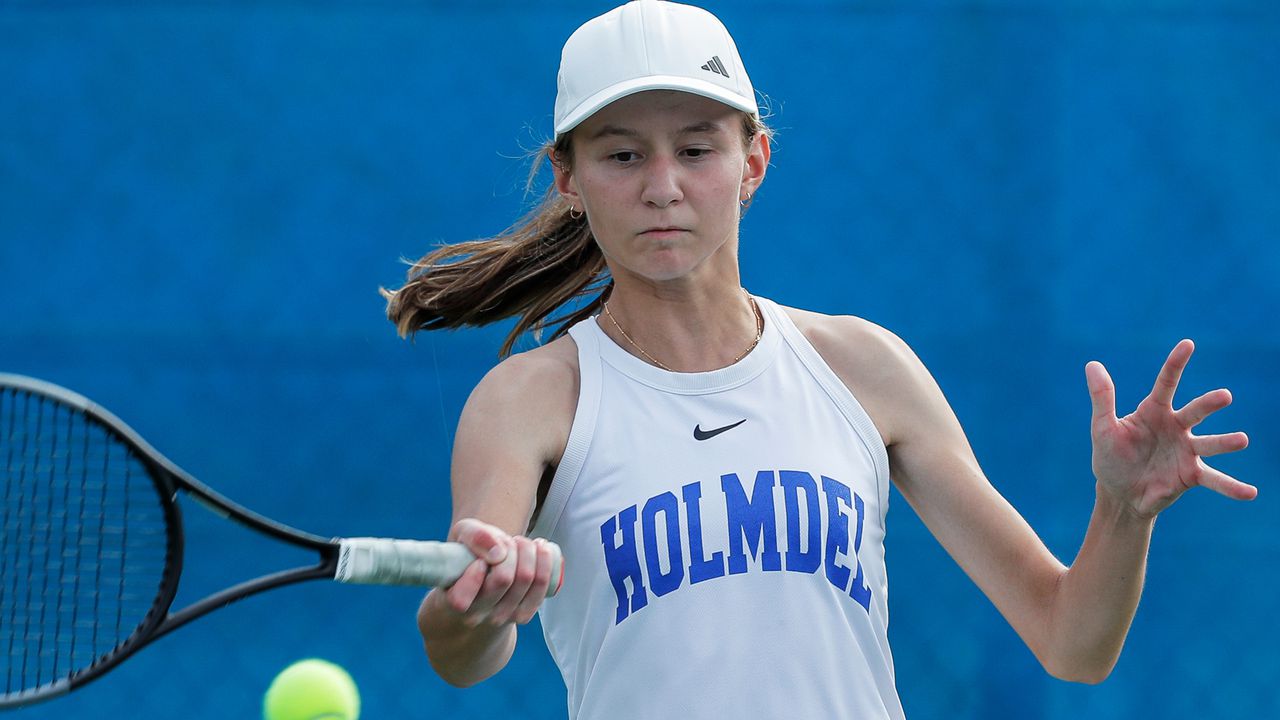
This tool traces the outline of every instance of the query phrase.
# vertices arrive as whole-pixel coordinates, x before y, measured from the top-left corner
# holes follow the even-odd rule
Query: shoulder
[[[537,348],[510,356],[491,369],[474,389],[469,404],[473,401],[500,405],[507,413],[519,415],[530,414],[535,416],[568,404],[571,416],[577,398],[579,381],[577,347],[572,338],[566,335]]]
[[[790,307],[782,307],[784,311],[805,337],[829,363],[833,358],[876,362],[877,365],[899,363],[914,358],[914,354],[903,340],[887,329],[871,321],[853,315],[831,315]]]
[[[783,310],[831,369],[870,414],[887,446],[892,444],[899,431],[906,404],[916,389],[931,382],[926,369],[906,342],[889,330],[871,321],[851,315],[830,315],[784,306]]]
[[[557,462],[565,444],[576,408],[579,383],[577,345],[567,334],[537,348],[510,356],[491,369],[474,388],[464,410],[464,425],[468,416],[484,417],[486,427],[518,434],[534,445],[537,452],[551,465]]]
[[[559,463],[570,433],[577,404],[577,352],[572,340],[566,337],[526,352],[508,357],[488,372],[467,398],[453,443],[453,517],[457,518],[478,518],[514,534],[526,529],[534,510],[540,479]]]
[[[475,517],[517,534],[527,528],[536,506],[538,488],[543,477],[559,463],[569,436],[577,401],[577,357],[575,344],[567,336],[530,351],[513,355],[492,368],[474,388],[463,409],[456,431],[451,471],[455,520],[464,517]]]
[[[919,365],[919,360],[906,342],[889,330],[866,319],[849,315],[829,315],[793,308],[782,308],[808,341],[839,376],[856,378],[862,384],[878,381],[889,381],[905,372],[909,372]]]
[[[578,357],[576,344],[571,337],[565,335],[542,346],[509,356],[489,371],[476,389],[507,395],[515,394],[526,397],[563,395],[568,389],[575,398],[578,381]]]

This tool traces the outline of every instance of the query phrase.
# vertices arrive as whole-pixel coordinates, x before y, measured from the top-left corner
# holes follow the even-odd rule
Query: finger
[[[1104,366],[1099,361],[1091,361],[1085,366],[1086,378],[1092,405],[1092,423],[1095,430],[1116,422],[1115,405],[1115,391],[1113,382]]]
[[[517,562],[517,556],[514,538],[507,537],[503,541],[505,548],[505,558],[499,563],[488,567],[486,576],[480,592],[473,603],[472,610],[474,614],[472,621],[476,623],[483,622],[491,613],[497,603],[503,598],[514,579]]]
[[[451,539],[467,546],[470,551],[479,558],[484,558],[489,564],[496,564],[502,562],[506,555],[507,544],[503,541],[510,536],[496,527],[473,518],[464,518],[456,522],[450,534]]]
[[[1188,339],[1184,339],[1173,348],[1157,376],[1153,389],[1149,397],[1154,401],[1166,406],[1171,406],[1183,372],[1194,350],[1194,343]]]
[[[551,572],[553,561],[553,552],[545,540],[539,538],[534,541],[537,557],[537,563],[535,577],[523,599],[516,609],[514,616],[517,623],[524,624],[529,622],[545,598],[552,579]]]
[[[1192,437],[1191,448],[1196,454],[1203,457],[1207,457],[1242,450],[1248,446],[1248,437],[1243,431],[1225,434],[1197,436]]]
[[[523,537],[515,538],[516,548],[514,553],[518,559],[512,583],[504,595],[494,608],[489,619],[493,624],[501,624],[511,621],[516,610],[527,593],[535,578],[537,571],[537,550],[533,540]]]
[[[1232,401],[1232,396],[1229,390],[1219,389],[1204,394],[1196,398],[1175,413],[1177,419],[1184,427],[1189,429],[1195,427],[1211,414],[1228,406]]]
[[[446,590],[446,597],[450,606],[459,613],[465,613],[469,611],[485,580],[487,566],[482,560],[476,560],[469,565],[458,579]]]
[[[1257,487],[1242,482],[1232,477],[1201,463],[1202,473],[1199,481],[1200,485],[1229,498],[1237,500],[1253,500],[1257,494]]]

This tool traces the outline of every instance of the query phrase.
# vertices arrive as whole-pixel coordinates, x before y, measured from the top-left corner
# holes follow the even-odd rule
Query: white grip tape
[[[335,579],[341,582],[364,584],[432,586],[446,586],[455,581],[475,558],[463,544],[378,538],[341,538]]]
[[[364,537],[338,539],[339,553],[335,580],[346,583],[389,585],[430,586],[447,587],[459,578],[465,570],[476,558],[463,544],[452,542],[426,541]],[[553,552],[550,584],[547,595],[552,596],[558,591],[563,579],[563,565],[561,551],[557,545],[548,541],[547,545]]]

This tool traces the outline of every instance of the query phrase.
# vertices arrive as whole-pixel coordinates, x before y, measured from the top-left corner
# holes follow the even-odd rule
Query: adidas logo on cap
[[[718,56],[713,56],[709,61],[701,66],[701,69],[722,75],[726,78],[730,77]]]

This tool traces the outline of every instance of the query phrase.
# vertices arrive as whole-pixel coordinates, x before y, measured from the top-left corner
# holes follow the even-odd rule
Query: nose
[[[683,199],[683,192],[681,188],[680,168],[676,158],[659,156],[653,158],[646,164],[644,182],[641,199],[647,204],[660,209],[679,202]]]

